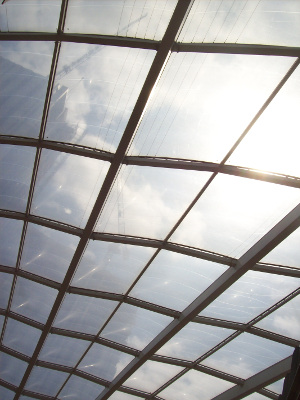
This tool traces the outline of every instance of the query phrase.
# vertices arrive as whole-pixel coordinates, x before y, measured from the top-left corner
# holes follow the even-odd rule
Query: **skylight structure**
[[[300,344],[300,202],[300,177],[298,119],[300,104],[300,3],[295,0],[4,0],[0,6],[0,165],[0,329],[0,399],[171,400],[231,400],[245,398],[252,400],[277,399],[282,390],[283,380],[290,370],[293,351]]]

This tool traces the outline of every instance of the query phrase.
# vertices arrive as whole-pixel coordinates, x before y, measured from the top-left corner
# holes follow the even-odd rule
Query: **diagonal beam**
[[[230,268],[199,296],[182,312],[180,317],[172,322],[146,346],[139,356],[134,359],[114,380],[109,387],[102,392],[97,398],[97,400],[107,400],[112,393],[121,385],[142,365],[160,348],[172,337],[191,321],[206,307],[210,304],[222,293],[234,283],[256,263],[296,229],[300,226],[300,203],[278,223],[238,260],[236,267]]]

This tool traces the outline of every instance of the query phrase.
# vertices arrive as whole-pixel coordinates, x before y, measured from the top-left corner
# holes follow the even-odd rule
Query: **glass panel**
[[[167,400],[181,400],[184,398],[191,400],[208,400],[212,398],[233,386],[234,384],[203,373],[191,370],[173,383],[158,395],[162,397]]]
[[[30,326],[17,321],[10,318],[8,318],[3,342],[4,345],[28,356],[32,356],[36,346],[41,334],[41,331]]]
[[[247,135],[239,145],[230,158],[228,163],[241,166],[264,170],[300,177],[300,167],[298,150],[300,145],[299,135],[295,131],[299,125],[298,115],[300,104],[300,69],[299,66],[281,90],[251,129]]]
[[[284,378],[281,379],[267,386],[266,389],[268,389],[276,393],[281,394],[283,389],[284,382]]]
[[[299,253],[300,233],[300,228],[299,228],[284,240],[261,260],[261,262],[283,265],[287,266],[292,267],[300,268],[300,257]]]
[[[148,361],[140,367],[136,372],[131,375],[131,377],[124,382],[124,385],[150,393],[152,393],[176,375],[184,369],[184,368],[176,366],[152,361]]]
[[[39,322],[44,323],[47,321],[48,317],[57,294],[57,290],[51,288],[23,278],[18,277],[14,293],[11,310],[17,313],[28,317]]]
[[[59,399],[76,400],[83,400],[81,399],[89,400],[93,400],[103,391],[104,387],[93,382],[84,379],[77,376],[72,375],[59,395]]]
[[[248,396],[244,397],[244,399],[251,400],[268,400],[269,398],[258,393],[254,393]]]
[[[0,307],[4,309],[6,309],[9,298],[12,283],[13,279],[13,275],[11,274],[4,273],[0,272]]]
[[[187,42],[239,43],[293,46],[299,46],[300,6],[299,2],[292,0],[279,1],[261,0],[248,1],[244,0],[237,1],[233,0],[196,0],[184,26],[178,41]]]
[[[119,174],[97,226],[98,231],[163,239],[188,206],[195,196],[210,177],[211,173],[180,170],[134,166],[122,166]]]
[[[300,194],[298,189],[270,183],[226,175],[218,174],[201,198],[170,239],[175,242],[206,249],[238,258],[242,255],[270,229],[298,204],[300,198]]]
[[[203,361],[202,364],[245,379],[261,371],[287,357],[293,353],[294,348],[253,335],[246,333],[245,332],[227,344],[215,353]]]
[[[46,139],[69,142],[114,152],[120,140],[145,79],[154,56],[156,52],[142,49],[133,49],[98,45],[66,43],[62,45],[54,89],[52,96],[46,132]]]
[[[173,320],[171,318],[160,314],[137,307],[126,304],[122,304],[118,310],[101,333],[101,336],[110,340],[141,350]]]
[[[299,316],[300,304],[300,295],[291,300],[269,315],[256,324],[258,327],[290,337],[300,341],[300,320]]]
[[[59,335],[52,334],[48,335],[45,343],[39,356],[39,359],[46,361],[51,362],[58,364],[74,367],[89,345],[88,341],[81,340]]]
[[[11,267],[15,267],[17,260],[18,253],[21,236],[23,225],[22,221],[4,218],[0,218],[0,264]]]
[[[20,383],[27,367],[28,365],[27,363],[14,357],[2,352],[0,352],[0,378],[16,386],[18,386]]]
[[[2,332],[3,324],[5,319],[4,315],[0,315],[0,332]]]
[[[41,158],[33,200],[32,210],[34,214],[82,227],[86,224],[89,215],[93,207],[99,191],[108,169],[109,164],[99,160],[48,150],[43,150]]]
[[[154,251],[154,249],[139,246],[135,246],[116,243],[97,241],[90,241],[73,279],[72,285],[80,287],[116,293],[125,293],[131,284],[150,258]]]
[[[0,28],[1,32],[25,31],[36,32],[56,32],[57,29],[60,11],[61,0],[42,0],[11,0],[5,2],[0,9]]]
[[[96,376],[110,381],[116,376],[132,361],[134,357],[130,355],[102,345],[98,344],[93,344],[91,348],[78,367],[79,369]]]
[[[26,391],[27,390],[44,394],[51,396],[55,396],[61,386],[67,378],[68,374],[63,372],[36,366],[33,369],[25,386]]]
[[[29,189],[32,173],[36,149],[35,148],[16,146],[1,144],[0,149],[0,208],[17,211],[25,212],[26,208]]]
[[[212,283],[216,279],[226,270],[226,266],[200,259],[168,251],[162,250],[155,259],[134,287],[130,293],[131,296],[139,298],[143,300],[181,311]]]
[[[92,334],[96,334],[105,322],[117,305],[117,303],[113,301],[71,294],[67,294],[59,311],[54,324],[57,327]]]
[[[0,398],[3,400],[13,400],[15,395],[15,392],[12,391],[8,389],[3,386],[0,386]]]
[[[167,343],[158,350],[158,354],[175,358],[178,358],[193,361],[197,359],[233,333],[233,330],[195,323],[192,322],[187,325],[167,342]]]
[[[33,224],[29,224],[27,230],[25,242],[20,267],[25,270],[40,275],[58,282],[62,282],[76,248],[79,241],[78,237],[44,227]]]
[[[182,53],[173,53],[168,62],[153,94],[130,150],[130,154],[182,158],[220,162],[230,149],[291,65],[294,60],[287,58],[241,55]]]
[[[112,400],[136,400],[141,398],[139,397],[122,392],[118,391],[116,391],[111,395],[109,399]]]
[[[66,21],[66,30],[70,32],[77,32],[98,34],[127,37],[135,37],[156,40],[161,40],[171,17],[176,4],[176,0],[139,0],[138,2],[131,0],[108,0],[100,2],[96,0],[71,0],[69,3]]]
[[[243,276],[206,308],[200,314],[209,317],[217,318],[245,323],[249,321],[289,294],[299,286],[299,279],[290,277],[265,273],[254,271],[249,271]]]
[[[38,137],[40,128],[50,67],[52,59],[53,43],[49,42],[12,42],[2,42],[0,48],[0,107],[1,111],[0,116],[0,130],[1,134],[28,137]],[[20,12],[19,17],[23,19],[23,14]]]

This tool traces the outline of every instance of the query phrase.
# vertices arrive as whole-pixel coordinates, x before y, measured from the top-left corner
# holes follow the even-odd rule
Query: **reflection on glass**
[[[73,367],[78,361],[88,346],[90,342],[82,340],[59,335],[51,334],[48,335],[45,343],[39,356],[39,359],[49,362]]]
[[[171,169],[134,166],[122,166],[119,174],[97,226],[96,230],[100,231],[162,239],[164,238],[211,175],[210,173]]]
[[[137,1],[115,0],[106,1],[88,0],[70,0],[69,3],[66,21],[66,30],[70,32],[76,32],[128,37],[135,37],[156,40],[161,40],[171,17],[176,4],[176,0],[141,0]]]
[[[150,393],[152,393],[184,369],[177,366],[151,361],[146,361],[137,371],[131,375],[131,377],[124,382],[124,385]]]
[[[150,302],[181,311],[191,302],[225,271],[226,267],[222,265],[197,258],[191,257],[173,252],[162,250],[155,259],[134,287],[130,293],[131,296]]]
[[[168,62],[153,94],[130,150],[130,154],[182,158],[205,161],[220,162],[230,149],[294,61],[289,58],[285,58],[244,55],[211,54],[189,53],[173,53]]]
[[[247,333],[243,333],[220,349],[202,362],[205,365],[242,378],[246,379],[287,357],[293,353],[294,348],[253,335]]]
[[[17,259],[22,230],[23,226],[23,222],[19,220],[16,220],[4,218],[0,218],[0,264],[11,267],[15,267]]]
[[[205,249],[239,258],[244,253],[300,202],[300,194],[298,189],[271,183],[222,174],[218,174],[214,180],[182,223],[172,236],[171,241]]]
[[[81,362],[77,368],[96,376],[110,381],[123,370],[134,357],[130,355],[102,345],[98,344],[93,344],[93,345]]]
[[[154,56],[154,51],[100,45],[64,43],[62,47],[50,106],[50,110],[45,135],[47,139],[74,143],[114,152],[120,140],[145,79]]]
[[[57,294],[57,290],[51,288],[26,279],[18,277],[17,282],[15,287],[11,310],[19,314],[23,315],[39,322],[45,323],[47,320],[53,304],[55,300]]]
[[[86,249],[72,282],[72,286],[105,291],[116,293],[124,293],[128,288],[153,254],[154,250],[149,248],[122,244],[98,241],[90,241]]]
[[[300,167],[298,150],[300,146],[300,142],[299,135],[296,128],[299,125],[298,116],[300,104],[300,68],[298,67],[277,95],[233,153],[228,162],[228,163],[236,165],[300,177]]]
[[[12,283],[13,279],[13,275],[12,274],[4,273],[0,272],[0,307],[4,309],[6,309],[9,298]]]
[[[22,379],[24,373],[28,365],[27,363],[21,360],[2,352],[0,352],[0,373],[1,379],[13,384],[13,385],[18,386],[20,383]]]
[[[195,323],[192,322],[187,325],[167,342],[167,343],[158,350],[158,354],[175,358],[186,359],[184,360],[194,361],[233,333],[233,330]]]
[[[173,320],[170,317],[140,308],[126,304],[122,304],[118,310],[101,333],[101,336],[110,340],[141,350]]]
[[[258,327],[293,338],[300,341],[300,319],[299,315],[300,305],[300,295],[291,300],[287,303],[283,305],[279,308],[256,324]],[[300,281],[299,284],[300,287]]]
[[[298,1],[292,0],[277,1],[265,0],[251,0],[253,1],[241,0],[237,1],[233,0],[212,1],[208,0],[195,0],[194,4],[180,35],[179,41],[184,42],[202,42],[225,43],[241,43],[292,46],[300,46],[299,34],[300,16],[300,6]]]
[[[41,331],[30,326],[17,321],[10,318],[8,318],[3,341],[4,345],[28,356],[32,356],[36,346],[41,334]]]
[[[299,251],[300,235],[300,228],[298,228],[262,259],[261,262],[282,265],[292,267],[300,268],[300,255]]]
[[[37,366],[35,366],[32,371],[24,388],[27,390],[44,394],[51,396],[55,396],[61,386],[67,378],[68,374],[63,372],[50,369],[44,368]]]
[[[91,159],[75,155],[47,150],[43,150],[41,158],[33,200],[32,208],[32,212],[37,215],[56,220],[81,227],[85,225],[93,206],[109,166],[108,163],[99,160]]]
[[[54,280],[58,282],[62,282],[77,245],[79,241],[78,237],[37,225],[33,224],[29,224],[27,230],[25,242],[20,265],[21,269],[25,270],[44,277]]]
[[[253,271],[249,271],[243,276],[206,308],[201,313],[201,315],[244,323],[248,322],[297,288],[299,285],[299,279],[290,277]]]
[[[117,305],[117,303],[113,301],[71,294],[67,294],[57,315],[54,325],[60,328],[72,330],[85,333],[96,334],[105,322]]]
[[[74,375],[73,374],[62,390],[59,396],[60,400],[61,399],[83,400],[81,399],[89,400],[93,400],[103,391],[104,387],[93,382],[84,379]]]
[[[15,392],[12,391],[8,389],[3,386],[0,386],[0,398],[3,400],[13,400],[15,396]]]
[[[203,373],[191,370],[180,378],[165,389],[158,395],[167,400],[181,400],[184,398],[191,400],[207,400],[211,399],[226,390],[235,385],[234,384]]]
[[[35,152],[36,152],[34,148],[8,145],[1,144],[0,149],[0,208],[10,210],[25,212],[26,208],[29,189],[32,174]]]
[[[53,43],[49,42],[14,42],[16,41],[8,42],[1,41],[0,50],[0,130],[1,134],[26,137],[38,137],[44,105],[45,97],[53,50]],[[23,17],[22,13],[18,10],[19,15]],[[5,5],[1,5],[1,9]]]

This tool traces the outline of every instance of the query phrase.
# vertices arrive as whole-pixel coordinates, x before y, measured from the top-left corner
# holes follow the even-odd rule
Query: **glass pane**
[[[23,225],[22,221],[4,218],[0,218],[0,264],[11,267],[15,267],[17,260],[18,253],[21,236]]]
[[[269,230],[300,202],[300,194],[298,189],[275,184],[227,175],[218,174],[201,198],[171,238],[171,241],[205,249],[224,254],[238,258],[243,254]]]
[[[6,309],[9,298],[12,283],[13,279],[13,275],[11,274],[4,273],[0,272],[0,307],[4,309]]]
[[[300,304],[300,295],[291,300],[269,315],[256,324],[258,327],[277,333],[293,338],[300,341],[300,320],[299,316]],[[299,284],[300,287],[300,281]]]
[[[197,258],[191,257],[173,252],[162,250],[155,259],[134,287],[130,293],[131,296],[150,302],[181,311],[212,283],[216,279],[226,270],[225,266]]]
[[[246,333],[245,332],[227,344],[215,353],[203,361],[202,364],[245,379],[261,371],[287,357],[293,353],[294,348],[253,335]]]
[[[217,318],[245,323],[248,322],[294,290],[299,287],[299,279],[290,277],[253,271],[249,271],[243,276],[206,308],[200,314],[209,317]]]
[[[96,0],[71,0],[69,3],[66,24],[66,30],[70,32],[77,32],[98,34],[127,37],[135,37],[156,40],[161,40],[167,27],[176,4],[176,0],[139,0],[138,2],[131,0],[108,0],[100,2]]]
[[[34,160],[36,151],[34,148],[8,145],[1,144],[0,149],[0,208],[10,210],[25,212],[26,208],[29,189],[32,173]]]
[[[158,350],[158,354],[175,358],[178,358],[193,361],[197,359],[233,333],[233,330],[195,323],[192,322],[187,325],[167,342],[167,343]]]
[[[63,365],[74,367],[89,345],[88,341],[81,340],[59,335],[51,334],[48,335],[45,343],[39,356],[39,359],[50,362]]]
[[[281,379],[267,386],[266,389],[268,389],[276,393],[281,394],[283,389],[284,382],[284,378],[282,379]]]
[[[162,397],[167,400],[181,400],[184,398],[191,400],[208,400],[212,398],[233,386],[234,384],[203,373],[191,370],[169,386],[158,395]]]
[[[281,90],[251,129],[247,135],[239,145],[230,158],[228,163],[263,170],[300,177],[300,167],[298,150],[300,145],[300,141],[299,136],[296,132],[299,125],[298,115],[300,104],[300,69],[299,66]]]
[[[28,137],[38,137],[40,128],[50,67],[52,59],[53,43],[49,42],[12,42],[2,42],[0,48],[0,110],[0,128],[1,134]]]
[[[261,261],[262,262],[274,264],[284,265],[286,266],[300,268],[300,255],[299,251],[300,235],[300,228],[295,231],[284,240],[274,249],[264,257]]]
[[[96,334],[105,322],[117,305],[117,303],[113,301],[71,294],[67,294],[57,315],[54,325],[60,328],[72,330],[85,333]]]
[[[251,1],[243,0],[238,1],[232,0],[218,0],[214,1],[204,0],[196,0],[184,26],[178,41],[187,42],[239,43],[292,46],[299,46],[300,6],[299,2],[294,0],[277,1],[265,0],[255,0]]]
[[[130,355],[102,345],[98,344],[94,344],[77,368],[79,369],[96,376],[110,381],[124,369],[134,357]]]
[[[47,321],[48,317],[57,294],[57,290],[51,288],[23,278],[19,277],[18,276],[17,281],[15,288],[11,310],[17,313],[28,317],[39,322],[44,323]]]
[[[137,307],[126,304],[122,304],[118,310],[101,333],[101,336],[110,340],[141,350],[173,320],[171,318],[160,314]]]
[[[63,372],[36,366],[33,369],[25,386],[26,391],[27,390],[44,394],[51,396],[55,396],[61,386],[67,378],[68,374]]]
[[[33,224],[29,224],[27,230],[25,242],[20,266],[24,270],[40,275],[58,282],[62,282],[76,248],[79,241],[78,237],[37,225]]]
[[[32,356],[36,346],[41,334],[41,331],[30,326],[17,321],[10,318],[8,318],[3,343],[4,345],[17,351],[28,356]]]
[[[150,393],[152,393],[184,369],[177,366],[152,361],[148,361],[140,367],[136,372],[131,375],[131,377],[124,382],[124,385],[130,387],[144,391]]]
[[[8,389],[3,386],[0,386],[0,398],[3,400],[13,400],[15,395],[15,392],[12,391]]]
[[[270,398],[265,396],[264,396],[258,393],[252,393],[251,395],[244,397],[244,399],[251,400],[267,400]]]
[[[168,62],[153,94],[130,150],[130,154],[182,158],[205,161],[220,162],[230,149],[291,65],[293,60],[289,58],[285,58],[243,55],[210,54],[190,53],[173,53]]]
[[[81,399],[89,400],[93,400],[103,391],[104,387],[93,382],[84,379],[77,376],[72,375],[59,395],[59,399],[74,400],[83,400]]]
[[[54,89],[52,96],[46,132],[46,139],[69,142],[114,152],[120,140],[145,79],[154,56],[155,51],[86,44],[80,44],[66,43],[62,45]]]
[[[56,32],[57,29],[60,11],[61,0],[42,0],[11,0],[5,2],[0,9],[0,30],[3,32],[23,31],[38,32]]]
[[[2,333],[3,324],[5,319],[4,315],[0,315],[0,330]]]
[[[18,386],[20,383],[27,367],[28,365],[27,363],[14,357],[2,352],[0,352],[0,378],[16,386]]]
[[[137,400],[141,398],[139,397],[122,392],[118,391],[116,391],[111,395],[109,399],[112,400]]]
[[[180,170],[133,166],[122,166],[119,174],[97,226],[98,231],[163,239],[167,234],[211,175],[210,173]]]
[[[73,279],[72,285],[85,288],[99,290],[116,293],[125,293],[131,284],[150,258],[154,251],[154,249],[144,247],[98,241],[90,241]]]
[[[34,214],[60,221],[73,225],[83,227],[86,223],[110,164],[102,161],[64,153],[47,150],[43,150],[41,158],[33,200],[32,210]]]

